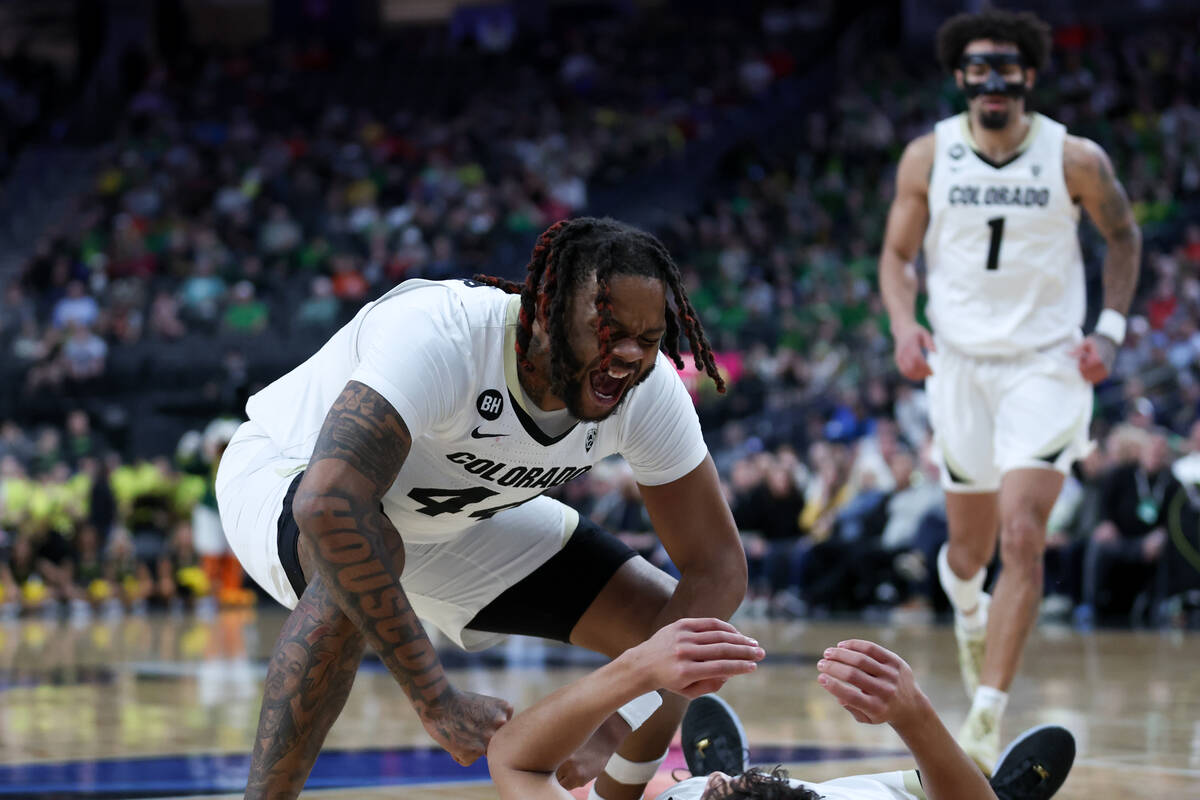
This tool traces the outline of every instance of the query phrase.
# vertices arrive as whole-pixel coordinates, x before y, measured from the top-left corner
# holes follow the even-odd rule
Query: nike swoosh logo
[[[477,439],[494,438],[506,436],[510,434],[502,433],[481,433],[478,426],[471,431],[471,437]]]

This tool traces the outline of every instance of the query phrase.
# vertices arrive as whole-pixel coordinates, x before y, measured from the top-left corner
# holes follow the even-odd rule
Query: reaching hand
[[[628,651],[626,655],[636,663],[652,688],[664,688],[689,698],[716,691],[731,677],[753,671],[765,654],[756,641],[739,633],[733,625],[715,618],[681,619],[659,630],[648,640]]]
[[[931,332],[919,324],[913,324],[894,330],[894,356],[898,369],[905,378],[914,381],[921,381],[933,374],[925,353],[937,351]]]
[[[1069,354],[1076,359],[1082,376],[1091,383],[1096,384],[1106,379],[1111,373],[1115,360],[1117,345],[1106,336],[1093,333],[1072,349]]]
[[[921,711],[928,706],[928,700],[918,687],[908,664],[897,655],[877,644],[862,640],[848,640],[826,650],[823,659],[818,662],[818,683],[838,700],[857,721],[870,724],[890,723],[895,726],[919,717]]]
[[[429,735],[460,764],[465,766],[472,763],[485,753],[492,736],[513,716],[512,706],[504,700],[451,688],[437,703],[426,706],[421,715],[422,723]]]

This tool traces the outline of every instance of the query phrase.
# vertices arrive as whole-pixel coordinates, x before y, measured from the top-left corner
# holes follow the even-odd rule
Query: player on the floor
[[[746,769],[748,745],[740,722],[730,708],[716,695],[699,696],[736,675],[752,671],[764,651],[720,619],[684,619],[657,632],[649,641],[630,649],[609,664],[560,689],[514,717],[494,738],[488,751],[489,769],[503,800],[552,800],[571,797],[554,780],[555,771],[615,709],[627,716],[634,727],[649,709],[641,706],[657,696],[639,694],[661,688],[696,698],[684,719],[682,746],[693,776],[660,794],[657,800],[717,800],[721,798],[796,800],[1048,800],[1063,783],[1074,759],[1074,740],[1069,732],[1056,726],[1036,727],[1011,744],[990,783],[956,743],[917,684],[905,660],[875,643],[852,639],[827,649],[818,665],[819,683],[861,723],[890,723],[914,756],[918,770],[846,777],[818,784],[789,778],[782,770],[770,773]]]
[[[681,333],[687,336],[697,364],[723,389],[711,352],[673,262],[656,238],[616,221],[582,218],[554,225],[538,239],[523,287],[503,281],[408,281],[365,307],[312,358],[249,399],[248,418],[224,452],[216,481],[220,510],[230,544],[252,578],[292,611],[271,658],[246,797],[293,797],[300,791],[325,736],[345,701],[364,649],[369,644],[403,688],[429,734],[463,764],[476,760],[512,711],[503,700],[462,691],[450,684],[418,616],[466,648],[483,647],[512,632],[568,641],[615,656],[682,615],[730,616],[744,596],[747,564],[689,397],[675,370]],[[656,531],[682,576],[677,582],[571,509],[541,495],[617,452],[632,466]],[[633,737],[620,717],[613,717],[559,775],[565,786],[580,785],[599,773],[620,743],[619,757],[640,763],[661,761],[687,703],[674,697]],[[600,776],[607,800],[639,797],[642,789]]]
[[[984,769],[990,769],[999,748],[999,723],[1041,596],[1046,523],[1071,463],[1086,450],[1094,384],[1108,376],[1125,333],[1125,315],[1136,287],[1141,239],[1125,193],[1102,149],[1038,113],[1027,113],[1025,97],[1049,57],[1050,29],[1032,14],[988,10],[950,18],[938,32],[938,54],[967,97],[968,112],[939,122],[934,131],[910,142],[901,160],[880,263],[880,287],[891,321],[897,366],[908,380],[925,380],[946,495],[949,542],[938,557],[938,574],[955,611],[963,678],[974,701],[959,740]],[[1084,339],[1079,331],[1085,314],[1084,270],[1076,230],[1081,204],[1108,242],[1103,274],[1105,307],[1094,332]],[[919,284],[913,265],[923,245],[931,334],[913,314]],[[996,551],[997,533],[1003,567],[990,600],[982,591],[986,567]]]

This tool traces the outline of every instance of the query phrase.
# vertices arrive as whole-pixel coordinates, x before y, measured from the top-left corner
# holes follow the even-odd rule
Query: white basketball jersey
[[[635,387],[618,412],[599,423],[579,423],[557,436],[546,435],[531,418],[518,380],[514,345],[520,298],[474,282],[409,280],[365,307],[311,358],[249,399],[246,415],[262,427],[279,448],[280,456],[307,462],[329,409],[351,379],[367,385],[388,400],[404,421],[413,439],[409,455],[381,505],[407,543],[442,541],[590,470],[593,464],[614,453],[623,454],[640,484],[658,485],[680,478],[699,465],[707,453],[693,404],[671,362],[661,352],[652,375]]]
[[[935,128],[936,150],[928,194],[930,219],[924,242],[928,295],[927,313],[938,339],[967,354],[978,356],[1006,355],[1039,349],[1077,335],[1087,308],[1083,266],[1077,232],[1079,209],[1068,193],[1062,164],[1066,127],[1037,113],[1032,115],[1030,133],[1021,151],[1007,163],[998,165],[986,161],[975,150],[965,113],[939,122]]]

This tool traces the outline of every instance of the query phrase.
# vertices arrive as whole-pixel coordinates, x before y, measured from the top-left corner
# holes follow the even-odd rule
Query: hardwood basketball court
[[[274,610],[226,613],[208,621],[173,616],[85,622],[19,620],[0,625],[0,796],[30,798],[241,797],[268,653],[284,616]],[[1075,769],[1059,797],[1086,800],[1200,797],[1200,636],[1175,632],[1104,632],[1089,634],[1042,626],[1034,633],[1005,718],[1005,739],[1030,726],[1057,722],[1073,731],[1080,749]],[[785,763],[796,777],[816,779],[910,767],[899,739],[886,727],[859,726],[815,682],[815,663],[822,648],[850,636],[873,638],[905,657],[953,732],[969,708],[959,677],[951,628],[916,621],[886,625],[747,622],[740,627],[763,642],[769,657],[755,674],[730,681],[721,694],[743,715],[756,763]],[[328,798],[495,799],[482,762],[464,770],[431,745],[398,687],[375,660],[363,666],[342,718],[333,729],[305,796]],[[520,709],[599,662],[583,651],[519,639],[485,654],[466,655],[440,642],[454,681],[463,688],[508,698]],[[676,749],[663,769],[683,765]]]

